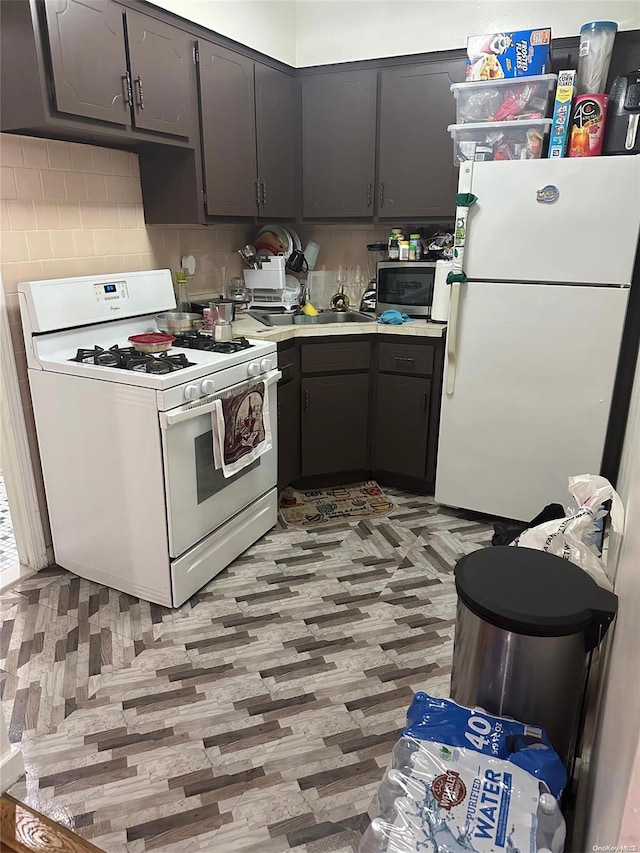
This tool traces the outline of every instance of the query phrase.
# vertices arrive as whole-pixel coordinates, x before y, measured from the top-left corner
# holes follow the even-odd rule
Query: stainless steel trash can
[[[522,722],[544,727],[555,749],[566,763],[572,761],[591,652],[598,645],[617,611],[617,595],[598,586],[590,576],[577,566],[556,556],[532,549],[501,546],[477,551],[460,559],[454,569],[458,601],[450,695],[456,702],[468,706],[480,706],[490,713],[512,717]]]

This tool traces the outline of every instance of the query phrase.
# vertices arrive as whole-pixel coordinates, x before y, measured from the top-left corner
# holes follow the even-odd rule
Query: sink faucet
[[[299,307],[301,308],[308,302],[310,302],[310,289],[308,284],[305,282],[301,284],[299,300]]]

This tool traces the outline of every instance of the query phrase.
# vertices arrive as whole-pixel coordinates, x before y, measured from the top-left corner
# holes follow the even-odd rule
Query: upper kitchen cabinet
[[[295,131],[294,79],[288,75],[221,46],[200,39],[198,46],[198,56],[206,212],[210,216],[246,216],[295,217]]]
[[[295,78],[281,71],[255,62],[255,98],[256,120],[257,174],[260,185],[259,216],[267,218],[294,218],[296,213],[296,176],[299,160],[299,110]]]
[[[256,216],[258,189],[256,177],[254,66],[253,60],[214,44],[200,40],[198,44],[200,87],[200,101],[207,214],[225,216]]]
[[[134,124],[139,128],[185,137],[189,137],[192,133],[191,92],[193,86],[191,71],[194,61],[193,45],[190,37],[183,31],[135,11],[127,10],[126,19],[130,64],[131,96],[133,103]]]
[[[170,145],[194,144],[196,89],[191,36],[181,29],[109,0],[2,0],[1,52],[2,129],[89,141],[130,145],[157,140]]]
[[[464,80],[464,60],[435,60],[419,65],[401,65],[382,69],[379,142],[379,164],[378,213],[379,217],[410,218],[454,215],[458,170],[453,164],[451,139],[446,127],[455,122],[455,101],[450,90],[451,83]]]
[[[327,72],[302,77],[302,160],[303,182],[303,215],[308,218],[369,217],[373,215],[373,189],[375,174],[375,150],[377,73],[375,69],[353,71]]]
[[[104,0],[49,0],[44,6],[50,47],[55,105],[59,111],[124,125],[130,124],[131,116],[122,7]]]

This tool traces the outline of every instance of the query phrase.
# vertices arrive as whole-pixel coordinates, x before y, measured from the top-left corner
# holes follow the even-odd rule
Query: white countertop
[[[403,325],[386,325],[375,322],[364,322],[321,324],[306,324],[270,327],[243,313],[233,324],[233,335],[257,339],[263,338],[267,340],[278,342],[301,337],[320,337],[365,334],[387,334],[418,337],[442,337],[446,329],[446,324],[428,322],[421,319],[415,319]]]

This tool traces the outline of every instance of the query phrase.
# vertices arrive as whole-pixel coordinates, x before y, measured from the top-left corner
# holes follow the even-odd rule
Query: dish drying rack
[[[298,304],[300,288],[299,283],[291,276],[286,276],[284,255],[262,258],[262,269],[244,270],[244,281],[250,296],[248,307],[267,309],[282,308],[289,311]]]

